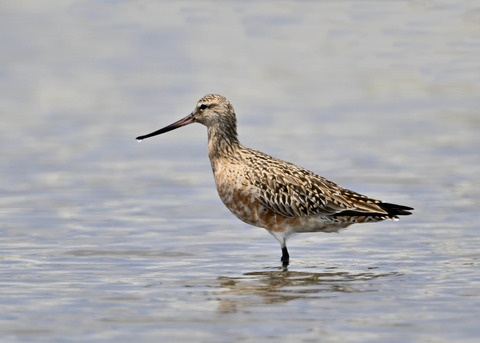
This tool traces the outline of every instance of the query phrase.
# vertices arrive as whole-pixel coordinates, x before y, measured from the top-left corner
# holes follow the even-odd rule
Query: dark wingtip
[[[396,217],[394,216],[403,215],[410,215],[413,213],[409,211],[415,210],[414,209],[414,208],[406,206],[388,203],[378,203],[377,205],[387,212],[389,216]]]
[[[396,216],[409,215],[413,214],[409,211],[415,210],[411,207],[406,206],[388,203],[379,202],[375,204],[380,207],[384,212],[367,212],[356,210],[347,210],[334,214],[334,216],[360,216],[377,217],[385,219],[387,218],[394,219],[398,219],[398,217]]]

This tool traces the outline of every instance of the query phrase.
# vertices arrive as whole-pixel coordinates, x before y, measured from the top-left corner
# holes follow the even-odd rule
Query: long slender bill
[[[183,126],[190,124],[194,122],[194,116],[192,112],[191,114],[190,114],[184,118],[177,121],[163,128],[152,133],[137,137],[136,140],[141,141],[144,139],[161,134],[165,133]]]

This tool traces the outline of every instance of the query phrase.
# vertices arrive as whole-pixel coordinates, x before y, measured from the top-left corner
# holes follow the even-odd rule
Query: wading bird
[[[136,138],[140,141],[146,138],[164,133],[192,123],[204,124],[208,130],[208,152],[219,196],[228,209],[241,220],[249,224],[264,228],[279,241],[282,251],[281,261],[285,267],[289,265],[289,255],[286,244],[288,237],[295,233],[310,232],[335,232],[356,223],[376,222],[387,219],[396,220],[402,215],[410,215],[413,208],[373,199],[342,187],[306,169],[241,145],[238,139],[235,113],[232,105],[225,97],[215,94],[209,94],[199,100],[193,112],[184,118],[159,130]]]

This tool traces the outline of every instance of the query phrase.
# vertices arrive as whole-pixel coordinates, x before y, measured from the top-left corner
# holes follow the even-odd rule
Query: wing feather
[[[255,163],[246,167],[244,174],[252,186],[256,187],[260,203],[275,213],[288,217],[303,217],[321,215],[335,215],[345,211],[353,211],[357,213],[374,214],[386,214],[388,213],[377,204],[381,202],[343,188],[332,182],[305,169],[284,161],[276,159],[262,153],[255,151],[256,157],[248,160]]]

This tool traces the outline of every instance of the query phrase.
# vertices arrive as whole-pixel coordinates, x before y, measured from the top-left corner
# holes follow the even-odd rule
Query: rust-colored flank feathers
[[[228,209],[241,220],[249,224],[264,228],[278,240],[282,249],[282,261],[284,266],[288,266],[289,258],[286,242],[290,235],[302,232],[335,232],[352,224],[381,221],[386,219],[397,220],[398,216],[411,214],[411,207],[382,202],[346,189],[308,170],[241,145],[238,139],[235,112],[230,102],[222,95],[210,94],[199,100],[193,112],[186,117],[164,128],[144,136],[136,137],[140,140],[172,130],[191,123],[197,122],[206,126],[208,130],[208,150],[217,189],[220,197]]]

